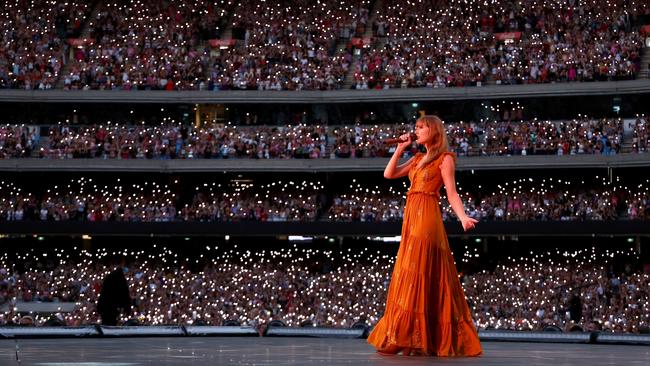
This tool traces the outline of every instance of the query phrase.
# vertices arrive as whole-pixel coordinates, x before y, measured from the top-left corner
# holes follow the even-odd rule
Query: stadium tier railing
[[[479,87],[415,88],[376,90],[293,91],[249,91],[239,90],[217,91],[146,91],[99,90],[79,91],[55,90],[0,90],[0,102],[61,103],[165,103],[174,104],[207,103],[249,103],[264,104],[287,103],[300,104],[329,103],[382,102],[410,102],[436,100],[460,100],[574,96],[615,95],[650,93],[650,79],[638,79],[640,80],[544,84],[500,85],[490,85]]]
[[[4,235],[20,235],[67,236],[71,235],[106,236],[144,236],[148,237],[161,236],[191,237],[278,236],[286,236],[291,241],[310,241],[315,237],[338,236],[375,238],[379,241],[386,241],[380,237],[395,239],[400,233],[402,221],[382,222],[347,222],[303,221],[269,222],[249,221],[227,222],[222,221],[206,222],[130,222],[37,221],[25,220],[23,221],[0,221],[0,232]],[[646,236],[650,234],[650,226],[647,220],[591,220],[587,221],[483,221],[471,232],[465,234],[458,222],[445,222],[445,230],[450,237],[491,237],[514,236],[613,236],[631,237],[639,235]]]
[[[0,160],[0,172],[124,172],[177,173],[206,172],[300,172],[308,173],[373,172],[383,172],[389,158],[305,159],[213,159],[165,160],[148,160],[140,159],[124,160],[112,159],[108,160],[98,159],[51,159],[22,158]],[[563,156],[549,155],[507,156],[463,157],[458,159],[456,169],[460,171],[481,170],[544,169],[606,168],[629,168],[650,166],[650,154],[629,153],[608,156],[598,155],[567,155]]]

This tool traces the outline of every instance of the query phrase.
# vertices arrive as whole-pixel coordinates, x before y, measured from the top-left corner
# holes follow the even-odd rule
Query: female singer
[[[441,120],[438,116],[425,115],[417,120],[415,133],[418,143],[426,146],[426,154],[419,153],[402,165],[396,165],[405,148],[412,144],[410,134],[399,136],[404,142],[399,144],[384,172],[384,178],[393,179],[408,175],[411,185],[408,192],[402,227],[401,240],[388,292],[385,312],[367,339],[381,354],[387,354],[451,356],[478,356],[482,351],[479,340],[463,290],[461,286],[442,220],[439,204],[439,192],[443,183],[451,206],[466,232],[474,227],[477,221],[467,216],[455,185],[455,155],[449,152],[446,134]]]

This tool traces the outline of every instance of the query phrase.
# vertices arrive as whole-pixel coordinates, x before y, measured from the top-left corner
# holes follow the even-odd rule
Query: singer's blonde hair
[[[421,124],[425,124],[433,133],[431,150],[428,158],[424,155],[427,160],[423,161],[421,166],[423,166],[438,158],[443,152],[449,152],[449,146],[446,132],[442,121],[437,115],[424,115],[416,120],[416,125]]]

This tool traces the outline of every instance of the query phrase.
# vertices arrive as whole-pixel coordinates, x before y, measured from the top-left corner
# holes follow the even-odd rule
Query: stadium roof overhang
[[[616,95],[650,93],[650,79],[625,81],[542,84],[512,85],[491,85],[480,87],[442,88],[427,88],[372,90],[301,91],[244,91],[240,90],[218,91],[125,91],[118,90],[104,91],[93,90],[83,91],[49,90],[45,91],[35,90],[0,90],[0,102],[55,103],[159,103],[182,104],[225,103],[265,103],[269,104],[282,103],[311,104],[317,103],[394,102],[408,102],[446,100],[464,100],[575,96]]]

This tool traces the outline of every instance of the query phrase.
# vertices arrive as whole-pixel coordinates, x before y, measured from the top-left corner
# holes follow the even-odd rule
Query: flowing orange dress
[[[426,355],[445,356],[476,356],[483,352],[459,278],[443,224],[439,204],[439,192],[443,184],[441,172],[439,167],[446,154],[455,159],[455,154],[445,152],[422,168],[417,167],[424,154],[417,154],[408,174],[411,185],[408,192],[403,221],[401,240],[388,292],[385,312],[367,339],[379,352],[396,353],[403,351],[406,355],[412,351]]]

